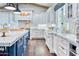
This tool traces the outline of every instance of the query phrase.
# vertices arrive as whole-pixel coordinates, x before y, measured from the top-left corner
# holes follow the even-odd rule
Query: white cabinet
[[[48,18],[48,14],[46,13],[41,13],[39,14],[34,14],[33,17],[32,21],[33,25],[38,26],[36,25],[43,24],[47,24],[49,19]]]
[[[35,38],[44,38],[44,29],[32,28],[30,30],[30,39]]]
[[[58,51],[57,53],[58,50],[57,51],[58,48],[58,42],[59,44],[58,39],[59,39],[56,35],[52,35],[54,36],[54,40],[53,44],[54,48],[52,49],[54,49],[54,53],[58,54]]]
[[[79,56],[79,41],[77,41],[77,46],[76,53],[77,51],[77,56]]]
[[[53,53],[53,37],[52,33],[45,32],[45,36],[46,44],[50,51],[50,53]]]
[[[15,15],[15,19],[18,20],[31,20],[32,18],[32,12],[30,11],[31,12],[26,12],[30,14],[26,16],[22,16],[19,14],[13,14]]]
[[[67,41],[63,38],[59,36],[55,35],[54,36],[54,52],[59,56],[69,56],[69,42]]]

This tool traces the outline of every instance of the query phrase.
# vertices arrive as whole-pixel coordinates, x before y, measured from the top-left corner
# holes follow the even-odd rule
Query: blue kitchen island
[[[2,33],[0,33],[0,56],[26,56],[27,54],[28,41],[30,38],[30,34],[29,30],[24,30],[22,31],[11,31],[7,33],[6,32],[6,37],[1,37]]]

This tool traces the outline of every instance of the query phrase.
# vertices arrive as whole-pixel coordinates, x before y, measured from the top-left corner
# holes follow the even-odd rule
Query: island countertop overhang
[[[6,37],[1,37],[2,33],[0,33],[0,46],[10,47],[11,46],[15,43],[26,34],[30,31],[28,30],[24,30],[22,31],[11,31],[7,33],[6,32]]]

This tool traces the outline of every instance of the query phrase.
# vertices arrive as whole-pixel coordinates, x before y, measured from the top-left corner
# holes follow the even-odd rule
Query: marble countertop
[[[50,32],[47,33],[51,34],[54,34],[59,36],[65,39],[71,43],[72,44],[76,45],[76,41],[77,39],[75,34],[62,33],[52,32],[54,31]]]
[[[77,38],[75,34],[64,33],[60,33],[52,31],[49,31],[46,26],[45,29],[44,27],[40,28],[42,27],[31,27],[31,29],[42,29],[46,30],[44,31],[50,34],[54,34],[59,36],[63,38],[72,44],[76,45]]]
[[[1,37],[2,35],[1,31],[0,33],[0,46],[11,46],[17,41],[26,33],[30,30],[24,30],[22,31],[11,31],[6,33],[6,37]]]
[[[48,28],[46,27],[40,27],[42,26],[38,27],[39,26],[35,27],[31,27],[30,29],[39,29],[46,30]]]

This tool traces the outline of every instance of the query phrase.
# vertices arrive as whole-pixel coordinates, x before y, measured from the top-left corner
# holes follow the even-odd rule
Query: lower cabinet
[[[10,47],[6,48],[8,49],[8,56],[16,56],[17,55],[16,52],[17,52],[16,47],[17,44],[16,43]]]
[[[23,54],[23,38],[22,38],[18,41],[17,42],[17,49],[16,47],[17,51],[17,56],[22,56]]]
[[[26,56],[27,55],[28,43],[29,37],[28,33],[24,35],[17,43],[17,56]]]
[[[45,32],[45,36],[46,44],[50,51],[50,53],[53,53],[53,35],[51,33]]]
[[[57,53],[58,50],[57,51],[58,46],[58,43],[57,38],[58,40],[57,36],[53,35],[54,37],[54,43],[53,41],[54,46],[53,44],[54,53],[58,54],[58,51]]]
[[[79,56],[79,41],[77,41],[77,46],[76,53],[77,51],[77,56]]]
[[[30,39],[35,38],[44,38],[44,29],[32,28],[30,30]]]
[[[54,36],[54,52],[59,56],[69,56],[69,42],[67,41],[63,38],[59,36],[55,35]]]
[[[29,34],[25,34],[24,39],[24,45],[23,43],[24,47],[23,45],[24,49],[24,56],[28,55],[27,50],[28,52],[28,41],[30,38]]]
[[[10,47],[0,47],[0,56],[16,56],[16,43],[14,44]]]
[[[28,43],[28,41],[30,37],[28,33],[27,33],[23,36],[16,42],[11,46],[9,47],[5,47],[1,46],[0,49],[0,56],[23,56],[27,55]]]

